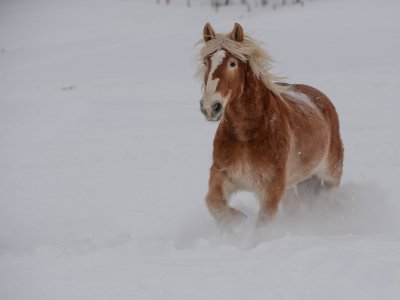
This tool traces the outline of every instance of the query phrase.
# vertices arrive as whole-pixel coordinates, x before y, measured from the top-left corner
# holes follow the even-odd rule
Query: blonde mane
[[[197,59],[199,63],[196,72],[196,78],[204,78],[205,67],[203,62],[204,58],[218,50],[222,49],[226,50],[239,59],[244,62],[248,62],[253,72],[265,85],[273,93],[278,96],[288,88],[278,84],[275,82],[282,79],[270,73],[272,59],[268,53],[260,46],[260,42],[246,35],[244,36],[244,40],[241,42],[237,42],[231,39],[229,35],[217,34],[215,37],[206,42],[202,39],[195,45],[203,44],[203,46],[200,50]]]

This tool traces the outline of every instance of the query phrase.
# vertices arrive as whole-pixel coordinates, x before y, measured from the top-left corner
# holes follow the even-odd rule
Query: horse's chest
[[[255,174],[255,170],[245,162],[241,163],[238,163],[234,165],[230,166],[226,168],[226,173],[228,176],[231,182],[239,189],[250,191],[252,191],[256,189],[257,183]]]
[[[255,187],[254,172],[255,171],[246,164],[241,164],[233,168],[231,168],[229,174],[230,172],[230,178],[233,183],[238,187],[241,189],[249,191],[254,190]]]
[[[226,175],[236,188],[249,191],[257,191],[264,181],[268,179],[270,168],[265,165],[267,161],[270,166],[273,160],[269,159],[269,152],[266,146],[262,143],[248,142],[235,139],[220,138],[222,139],[216,139],[214,145],[214,162]]]
[[[252,153],[245,148],[247,147],[241,146],[241,155],[235,156],[227,157],[223,166],[223,168],[230,181],[239,189],[250,191],[256,191],[261,182],[261,179],[266,177],[267,173],[265,169],[261,168],[261,165],[256,162],[252,157]]]

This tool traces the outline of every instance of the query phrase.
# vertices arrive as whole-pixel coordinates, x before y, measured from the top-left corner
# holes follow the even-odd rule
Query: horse
[[[275,216],[280,202],[287,192],[308,181],[316,180],[321,188],[328,189],[339,186],[342,174],[344,150],[339,131],[339,120],[335,107],[325,94],[313,87],[301,84],[290,84],[277,82],[278,78],[270,73],[271,58],[258,41],[244,33],[241,25],[236,22],[232,31],[227,34],[217,34],[208,22],[203,28],[203,38],[199,42],[202,46],[198,55],[199,63],[197,74],[203,81],[200,109],[208,121],[220,121],[213,141],[213,160],[210,172],[208,192],[205,199],[209,211],[217,223],[222,226],[235,224],[242,221],[247,216],[229,205],[229,199],[234,193],[242,190],[254,193],[259,200],[260,207],[257,219],[258,224],[264,225]]]

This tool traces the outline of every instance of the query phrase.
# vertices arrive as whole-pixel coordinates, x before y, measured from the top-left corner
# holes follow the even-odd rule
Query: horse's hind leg
[[[324,182],[324,186],[330,188],[339,186],[341,180],[342,174],[344,154],[344,150],[340,135],[339,128],[339,120],[336,111],[332,104],[331,121],[331,129],[329,146],[328,150],[328,154],[326,158],[326,169],[324,173],[321,178],[322,178]]]
[[[343,157],[333,156],[335,157],[329,157],[328,155],[327,166],[317,174],[309,180],[308,184],[310,185],[310,182],[313,182],[312,186],[316,188],[313,190],[317,193],[322,190],[328,191],[334,188],[339,186],[341,181],[343,162]]]
[[[327,165],[325,170],[320,176],[322,180],[322,184],[327,190],[334,187],[338,187],[340,183],[342,175],[343,163],[343,148],[342,143],[338,135],[335,140],[336,141],[331,141],[329,152],[327,158]]]
[[[215,220],[220,226],[231,225],[239,222],[246,218],[244,214],[239,211],[235,209],[230,207],[228,202],[229,198],[236,190],[235,186],[231,183],[228,177],[222,172],[218,170],[212,165],[210,172],[209,189],[208,193],[206,197],[206,202],[209,210],[211,214]]]
[[[285,214],[288,215],[292,216],[296,214],[301,208],[302,204],[302,200],[299,193],[297,185],[287,190],[282,198],[281,202],[282,204],[282,208]]]
[[[303,197],[307,195],[318,194],[321,190],[323,186],[323,183],[324,179],[317,175],[315,175],[301,182],[297,185],[298,194],[302,197]]]

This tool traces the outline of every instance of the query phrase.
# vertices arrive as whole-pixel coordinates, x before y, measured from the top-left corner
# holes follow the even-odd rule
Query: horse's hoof
[[[259,228],[265,227],[270,223],[271,223],[275,216],[276,215],[271,214],[265,215],[264,213],[263,215],[259,215],[257,220],[256,227]]]
[[[228,212],[224,218],[219,222],[220,227],[224,228],[228,228],[233,227],[244,222],[247,218],[247,216],[243,213],[237,210],[230,208]]]

